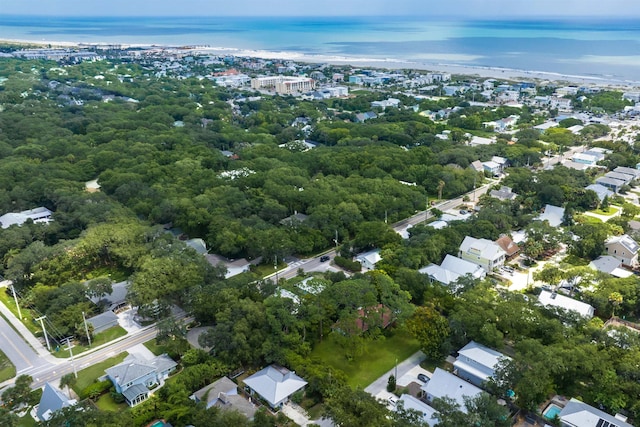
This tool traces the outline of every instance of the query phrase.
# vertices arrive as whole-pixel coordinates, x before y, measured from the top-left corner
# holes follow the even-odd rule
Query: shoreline
[[[424,61],[405,60],[393,58],[365,58],[306,53],[293,51],[275,51],[227,47],[191,46],[138,43],[87,42],[15,39],[0,39],[0,44],[14,44],[28,46],[38,46],[46,48],[80,48],[106,46],[118,44],[125,48],[162,49],[178,49],[202,54],[223,55],[231,55],[239,57],[289,61],[317,64],[327,63],[333,65],[361,67],[369,67],[394,70],[402,69],[409,70],[442,72],[473,77],[505,79],[509,80],[526,79],[537,83],[554,82],[565,82],[571,84],[599,85],[615,88],[640,88],[640,81],[635,81],[616,79],[609,76],[592,76],[564,74],[556,72],[536,70],[526,70],[493,66],[488,66],[441,61],[432,62]]]

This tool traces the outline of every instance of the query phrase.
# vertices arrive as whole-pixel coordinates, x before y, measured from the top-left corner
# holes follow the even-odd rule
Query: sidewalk
[[[26,327],[21,320],[18,319],[4,304],[0,303],[0,312],[39,356],[48,362],[53,364],[57,364],[61,363],[59,359],[55,358],[45,347]],[[0,283],[0,289],[6,287],[6,281]]]

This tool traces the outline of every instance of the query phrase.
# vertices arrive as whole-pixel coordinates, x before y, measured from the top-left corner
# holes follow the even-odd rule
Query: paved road
[[[32,368],[50,364],[46,360],[42,359],[9,324],[3,317],[0,317],[0,348],[3,352],[15,366],[18,375],[19,375]]]

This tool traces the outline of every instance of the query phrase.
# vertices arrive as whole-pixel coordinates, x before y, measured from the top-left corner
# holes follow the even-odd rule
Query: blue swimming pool
[[[551,420],[555,418],[555,416],[559,414],[562,410],[562,408],[555,404],[552,403],[547,406],[543,413],[544,418]]]

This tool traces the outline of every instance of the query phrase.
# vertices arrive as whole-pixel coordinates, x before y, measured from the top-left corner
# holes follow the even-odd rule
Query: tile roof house
[[[588,319],[593,317],[595,310],[591,305],[557,293],[543,290],[538,297],[538,301],[545,307],[554,307],[575,312]]]
[[[621,268],[623,262],[612,256],[601,256],[595,260],[591,261],[589,267],[595,270],[612,275],[619,278],[624,278],[632,276],[633,274],[631,271]]]
[[[636,267],[638,264],[638,251],[640,247],[637,242],[628,235],[625,234],[620,236],[615,236],[609,239],[605,243],[605,247],[608,254],[619,260],[625,265],[631,267]]]
[[[560,419],[562,427],[634,427],[628,423],[622,417],[616,416],[612,416],[602,411],[584,403],[579,400],[572,398],[568,403],[561,411],[558,415]]]
[[[458,356],[453,365],[455,374],[477,386],[481,387],[495,374],[495,370],[501,360],[510,360],[510,358],[497,351],[475,342],[471,341],[458,352]]]
[[[170,373],[175,370],[177,363],[164,354],[148,361],[129,356],[121,363],[105,370],[107,377],[113,384],[117,392],[123,395],[128,405],[132,407],[142,402],[148,398],[150,393],[149,388],[163,383]]]
[[[504,250],[498,245],[496,243],[486,239],[478,239],[468,236],[466,236],[461,245],[459,250],[458,257],[471,262],[480,266],[488,272],[492,271],[493,269],[504,265],[506,254]]]
[[[287,402],[291,395],[297,391],[303,389],[308,383],[293,372],[286,368],[278,365],[270,365],[244,380],[244,383],[247,387],[252,395],[257,394],[268,403],[271,408],[276,408],[280,407]]]
[[[520,252],[520,247],[515,243],[513,241],[508,235],[503,235],[494,242],[501,247],[506,254],[508,259],[513,257]]]
[[[36,411],[36,415],[39,420],[43,422],[48,421],[53,415],[57,411],[67,407],[73,406],[77,404],[77,400],[69,398],[64,392],[47,381],[44,386],[42,395]]]
[[[436,398],[448,397],[452,399],[460,406],[460,410],[466,413],[464,397],[474,398],[484,391],[474,385],[440,368],[436,368],[430,380],[420,388],[424,391],[424,399],[431,405]]]
[[[481,279],[486,277],[486,271],[480,266],[476,264],[454,256],[447,254],[442,262],[440,266],[432,264],[419,270],[420,273],[425,274],[430,278],[432,282],[435,281],[447,286],[454,284],[460,277],[470,274],[475,279]]]
[[[565,210],[564,208],[548,204],[545,207],[544,212],[537,217],[536,220],[544,221],[548,221],[549,225],[553,227],[558,227],[562,224]]]

